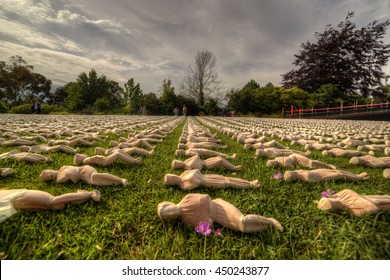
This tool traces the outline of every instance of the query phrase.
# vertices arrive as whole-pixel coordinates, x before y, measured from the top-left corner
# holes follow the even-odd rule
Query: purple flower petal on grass
[[[200,233],[204,236],[206,236],[210,234],[211,234],[212,230],[210,228],[210,224],[208,222],[204,221],[200,222],[199,223],[195,230],[196,230],[196,232]]]
[[[328,197],[333,196],[331,195],[335,192],[333,192],[329,189],[325,190],[327,191],[321,192],[321,196],[324,197]]]
[[[273,175],[273,179],[278,180],[282,179],[283,177],[281,173],[279,171],[278,173],[274,173]]]
[[[217,229],[214,233],[215,236],[221,236],[221,230],[219,229]]]

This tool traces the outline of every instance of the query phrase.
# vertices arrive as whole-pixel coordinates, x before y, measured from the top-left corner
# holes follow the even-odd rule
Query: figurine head
[[[76,154],[74,158],[73,163],[75,165],[82,165],[84,160],[88,157],[87,156],[83,154]]]
[[[181,214],[181,208],[175,204],[171,202],[162,202],[158,204],[157,209],[158,216],[162,219],[169,219],[179,217]]]
[[[178,149],[185,149],[186,148],[186,144],[180,143],[178,145]]]
[[[320,199],[320,200],[317,204],[317,208],[318,208],[324,211],[329,211],[333,210],[342,209],[343,207],[343,206],[339,200],[332,198],[324,197]]]
[[[251,149],[252,148],[252,144],[250,144],[246,143],[248,144],[244,144],[244,148],[247,149]]]
[[[120,143],[118,141],[112,140],[109,142],[109,146],[111,147],[114,147],[118,145]]]
[[[295,171],[286,171],[284,174],[284,179],[286,182],[293,181],[297,180],[298,178],[298,173]]]
[[[276,160],[269,160],[266,162],[266,166],[271,167],[276,167],[280,166],[280,163]]]
[[[181,181],[181,178],[179,176],[172,174],[166,174],[164,178],[164,183],[168,185],[180,185]]]
[[[54,170],[46,170],[42,171],[39,177],[41,181],[49,181],[56,180],[57,176],[57,174],[58,172]]]
[[[265,157],[266,155],[266,153],[264,149],[256,149],[255,153],[256,157]]]
[[[383,177],[386,178],[390,178],[390,168],[386,168],[388,169],[384,169],[383,173]]]
[[[312,149],[312,145],[308,143],[304,145],[304,149],[307,150],[311,150]]]
[[[184,163],[182,161],[178,160],[173,160],[171,166],[173,169],[177,169],[182,168],[184,167]]]
[[[178,156],[185,155],[185,150],[181,149],[179,149],[175,151],[175,155]]]
[[[24,146],[20,146],[19,149],[21,152],[27,152],[31,149],[30,148],[29,146],[22,145]]]
[[[105,149],[101,147],[96,147],[94,151],[95,154],[98,155],[103,155],[105,153]]]
[[[352,157],[349,161],[350,164],[354,165],[358,165],[359,163],[359,158],[357,157]]]

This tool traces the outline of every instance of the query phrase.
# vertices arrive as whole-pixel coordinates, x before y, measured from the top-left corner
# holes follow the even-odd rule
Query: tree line
[[[180,92],[176,94],[171,79],[164,79],[159,90],[159,97],[155,92],[144,93],[139,84],[132,77],[122,86],[117,82],[108,78],[103,74],[99,75],[95,69],[91,69],[88,73],[83,72],[79,74],[76,80],[61,86],[51,91],[52,82],[41,74],[34,72],[34,67],[30,65],[20,56],[11,56],[8,62],[0,61],[0,112],[23,113],[31,113],[31,103],[37,102],[42,104],[42,113],[60,112],[92,114],[96,113],[127,114],[171,115],[176,107],[181,109],[185,104],[189,114],[195,115],[200,114],[216,115],[222,110],[218,97],[209,96],[207,72],[202,72],[204,67],[211,69],[206,65],[201,65],[195,70],[206,80],[200,82],[202,98],[200,104],[196,94],[196,89],[182,83]],[[211,56],[216,61],[211,52],[206,51],[198,53],[198,56]],[[211,70],[212,75],[215,75],[215,71]],[[191,78],[187,76],[187,81]]]
[[[160,96],[152,92],[144,94],[139,83],[131,78],[122,86],[117,82],[108,78],[103,74],[99,75],[94,68],[87,73],[81,72],[75,81],[70,82],[51,91],[51,81],[41,74],[34,72],[34,67],[30,65],[20,56],[11,56],[8,62],[0,61],[0,112],[30,113],[31,103],[37,102],[43,105],[42,113],[58,112],[81,113],[89,114],[98,113],[134,114],[167,115],[173,114],[174,107],[186,105],[192,114],[198,114],[200,110],[194,97],[176,94],[171,79],[164,79],[160,89]]]
[[[176,107],[180,108],[185,105],[188,109],[188,114],[225,115],[233,110],[236,114],[261,116],[280,114],[282,107],[311,108],[339,106],[341,101],[346,105],[368,103],[373,100],[377,102],[388,101],[390,97],[390,88],[387,82],[390,76],[385,74],[381,68],[387,64],[390,54],[390,46],[382,41],[390,21],[379,22],[375,21],[360,29],[350,21],[355,13],[348,13],[347,17],[335,27],[328,25],[322,33],[315,32],[316,43],[306,42],[301,45],[302,50],[295,56],[294,69],[282,75],[282,86],[274,86],[271,82],[261,87],[253,78],[240,89],[233,89],[223,92],[222,82],[218,79],[217,60],[211,51],[199,51],[195,57],[195,63],[188,68],[188,72],[176,91],[170,79],[163,79],[158,95],[152,92],[144,94],[140,85],[131,77],[122,87],[118,82],[108,79],[104,74],[98,75],[95,69],[80,73],[75,81],[70,82],[51,91],[52,82],[41,74],[34,72],[34,67],[30,65],[20,56],[12,56],[8,62],[0,61],[0,112],[28,113],[32,101],[43,103],[42,111],[46,113],[55,112],[88,113],[171,115]]]

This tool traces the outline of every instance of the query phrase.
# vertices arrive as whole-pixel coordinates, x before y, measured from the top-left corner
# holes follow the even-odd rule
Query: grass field
[[[221,259],[317,260],[332,259],[390,259],[390,213],[382,212],[360,218],[355,217],[345,212],[325,213],[317,209],[315,202],[321,198],[321,192],[329,188],[336,192],[348,187],[362,194],[390,194],[390,182],[381,175],[384,170],[350,165],[347,158],[325,158],[319,151],[313,151],[310,157],[330,163],[340,168],[354,173],[369,172],[370,179],[363,182],[345,182],[341,181],[312,184],[300,182],[289,183],[273,179],[274,172],[285,172],[285,168],[271,169],[265,165],[266,159],[254,157],[254,151],[245,149],[242,145],[215,130],[211,129],[228,149],[223,151],[229,154],[236,153],[238,157],[231,162],[242,165],[242,170],[236,174],[218,169],[217,174],[261,181],[261,187],[257,189],[218,189],[200,188],[190,192],[197,193],[207,193],[213,198],[221,198],[233,204],[245,214],[256,214],[277,219],[284,227],[283,233],[272,229],[257,233],[245,234],[215,225],[214,229],[221,228],[222,236],[218,237],[211,235],[204,237],[178,220],[163,221],[156,215],[157,204],[162,201],[179,202],[186,193],[177,187],[164,185],[163,178],[166,173],[180,174],[181,170],[172,170],[171,165],[172,159],[180,158],[174,155],[185,121],[182,121],[156,148],[153,157],[144,157],[141,166],[130,166],[119,162],[109,167],[95,167],[100,172],[106,172],[128,179],[129,185],[125,187],[93,187],[83,182],[59,184],[41,182],[38,177],[43,169],[58,169],[64,165],[72,165],[73,155],[52,153],[53,162],[34,164],[5,160],[0,163],[1,167],[12,167],[15,173],[0,180],[1,189],[24,188],[41,190],[57,195],[82,189],[89,190],[96,188],[102,192],[101,202],[90,201],[79,205],[68,205],[64,210],[32,212],[21,211],[0,224],[0,249],[3,259],[66,259],[87,260],[92,259],[113,260],[178,259],[182,260]],[[119,135],[110,134],[106,140],[95,145],[107,148],[110,140],[118,140],[119,136],[127,137],[128,132],[123,132]],[[80,149],[83,154],[93,155],[94,147]],[[16,147],[3,147],[2,154]],[[302,150],[301,146],[289,146],[294,149]],[[285,144],[290,143],[274,139]],[[376,156],[385,156],[382,152]]]

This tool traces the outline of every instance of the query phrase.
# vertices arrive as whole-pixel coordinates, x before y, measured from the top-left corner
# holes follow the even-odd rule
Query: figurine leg
[[[213,200],[215,207],[215,214],[214,221],[226,227],[246,233],[262,231],[272,226],[283,232],[283,228],[280,223],[276,220],[272,218],[267,218],[257,215],[252,214],[244,216],[238,208],[228,202],[220,199]]]
[[[311,160],[310,168],[316,169],[323,168],[335,169],[337,168],[333,165],[329,164],[316,160]]]
[[[94,185],[101,186],[120,185],[126,186],[128,183],[126,179],[123,179],[116,176],[112,175],[108,173],[95,173],[91,175],[91,184]]]
[[[117,158],[129,164],[141,164],[141,159],[140,157],[136,158],[134,158],[129,155],[125,153],[120,152],[116,152],[118,153],[115,153]]]
[[[211,158],[205,160],[205,164],[208,169],[212,169],[221,167],[221,166],[229,170],[234,171],[239,171],[241,168],[241,166],[234,166],[231,162],[224,158],[220,156]]]

